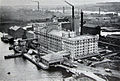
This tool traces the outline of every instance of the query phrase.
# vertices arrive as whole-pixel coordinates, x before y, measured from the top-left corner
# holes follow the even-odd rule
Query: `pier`
[[[28,60],[34,64],[38,67],[44,69],[44,70],[49,69],[49,66],[44,65],[43,63],[38,61],[37,63],[36,59],[34,59],[31,55],[27,54],[23,54],[23,58],[24,57]]]
[[[66,69],[67,71],[72,73],[76,75],[79,74],[77,75],[83,74],[91,78],[96,81],[107,81],[103,79],[91,72],[81,70],[74,68],[70,68],[63,65],[55,65],[55,67],[60,67]]]

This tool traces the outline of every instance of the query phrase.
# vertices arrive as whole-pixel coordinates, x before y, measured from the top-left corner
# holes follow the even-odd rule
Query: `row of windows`
[[[63,47],[67,50],[69,50],[73,52],[91,52],[98,51],[98,49],[97,48],[87,49],[74,49],[70,48],[72,49],[65,47]]]
[[[62,38],[57,36],[45,33],[41,34],[39,34],[44,36],[50,38],[62,39]]]
[[[99,40],[97,38],[93,38],[91,39],[87,39],[79,40],[75,41],[65,40],[66,42],[75,43],[79,43],[83,42],[81,43],[86,42],[93,42]]]
[[[56,36],[45,33],[41,33],[43,32],[39,33],[39,35],[44,37],[56,40],[61,40],[63,38]]]
[[[75,56],[82,55],[90,54],[99,53],[96,51],[92,51],[94,52],[75,52],[74,54]]]
[[[97,45],[92,45],[88,46],[88,45],[76,46],[68,45],[62,44],[65,46],[67,46],[71,48],[86,48],[95,47],[96,46],[97,48]]]
[[[63,50],[60,48],[54,47],[56,48],[52,47],[48,47],[48,49],[54,51],[54,52],[59,51]]]
[[[83,42],[78,43],[68,42],[64,41],[64,43],[72,45],[78,45],[89,44],[94,43],[92,44],[97,43],[97,41],[87,42],[85,42],[81,43]]]

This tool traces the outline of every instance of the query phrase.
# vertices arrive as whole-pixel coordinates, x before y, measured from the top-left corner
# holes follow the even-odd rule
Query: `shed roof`
[[[22,27],[19,26],[13,26],[8,29],[10,29],[16,31],[20,28]]]
[[[98,25],[92,24],[84,24],[85,27],[89,27],[93,28],[98,27]]]
[[[46,55],[41,57],[43,59],[49,62],[51,61],[55,61],[62,60],[64,58],[62,57],[70,54],[70,52],[66,51],[62,51],[58,52],[49,54]]]
[[[53,30],[48,33],[56,36],[62,37],[62,33],[66,34],[70,33],[69,32],[61,30]]]
[[[60,59],[63,59],[63,56],[58,54],[49,54],[44,56],[41,58],[49,62],[52,61],[56,61]]]

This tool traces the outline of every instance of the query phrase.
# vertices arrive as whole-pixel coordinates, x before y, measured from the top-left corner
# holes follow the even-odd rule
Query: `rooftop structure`
[[[8,29],[16,31],[21,27],[18,26],[13,26]]]
[[[26,35],[27,39],[31,38],[35,38],[35,35],[33,31],[26,31]]]
[[[57,30],[53,30],[49,32],[49,34],[54,35],[60,37],[62,37],[63,33],[66,34],[70,33],[69,32]]]
[[[23,29],[29,31],[33,31],[33,26],[32,25],[28,25],[28,26],[23,27]]]
[[[99,34],[100,36],[101,32],[100,34],[101,28],[101,27],[97,25],[91,24],[84,24],[84,27],[82,28],[83,34],[87,34],[94,35]]]
[[[14,37],[15,38],[23,38],[25,34],[25,30],[21,27],[17,26],[13,26],[9,28],[8,33],[10,35]]]
[[[64,57],[68,57],[70,54],[70,52],[66,51],[59,51],[59,52],[48,54],[44,56],[41,57],[42,62],[47,65],[49,66],[53,64],[62,62],[64,59]]]

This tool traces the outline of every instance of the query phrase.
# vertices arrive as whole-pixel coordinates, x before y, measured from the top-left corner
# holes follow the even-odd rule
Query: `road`
[[[95,68],[88,66],[82,65],[84,64],[77,63],[78,67],[75,69],[77,69],[90,72],[103,75],[107,75],[116,77],[120,77],[120,72],[118,71],[112,70],[111,69],[112,73],[106,72],[104,68],[100,67],[102,68],[98,67],[100,68]]]

